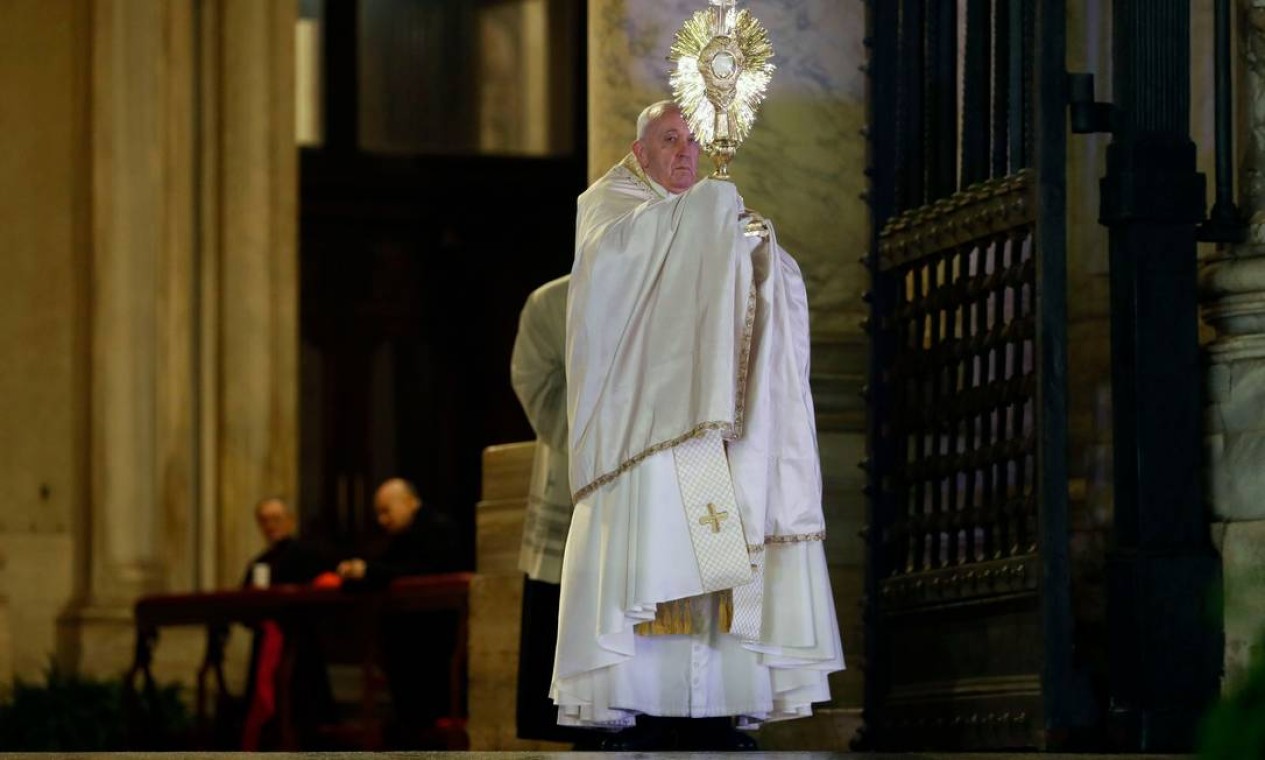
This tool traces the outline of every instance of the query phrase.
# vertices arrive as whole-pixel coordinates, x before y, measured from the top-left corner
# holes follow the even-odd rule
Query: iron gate
[[[1062,745],[1071,727],[1069,704],[1071,625],[1067,550],[1065,213],[1064,200],[1066,97],[1064,0],[868,0],[868,45],[870,49],[870,197],[874,233],[867,261],[871,277],[868,481],[865,744],[879,749],[1052,747]]]

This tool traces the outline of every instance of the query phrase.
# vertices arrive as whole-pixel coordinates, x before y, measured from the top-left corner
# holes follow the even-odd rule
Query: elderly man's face
[[[689,189],[696,181],[700,148],[679,111],[669,110],[648,125],[645,137],[634,142],[633,151],[646,174],[672,193],[679,193]]]
[[[420,505],[417,499],[402,489],[389,484],[379,489],[375,497],[375,512],[378,523],[386,533],[393,535],[405,531],[411,524],[415,514]]]
[[[282,502],[273,500],[261,504],[256,511],[256,521],[261,533],[267,544],[272,545],[292,535],[295,528],[295,522],[293,516]]]

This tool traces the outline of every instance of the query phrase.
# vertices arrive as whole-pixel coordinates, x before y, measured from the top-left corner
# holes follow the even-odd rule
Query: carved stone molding
[[[1265,335],[1265,257],[1257,255],[1211,262],[1203,268],[1200,278],[1200,287],[1204,302],[1202,313],[1205,322],[1216,331],[1217,339],[1209,348],[1214,358],[1224,355],[1223,343],[1236,344],[1253,337]],[[1260,358],[1252,356],[1225,356],[1226,359],[1241,358]]]
[[[1240,44],[1243,66],[1246,98],[1239,100],[1247,104],[1248,111],[1247,148],[1242,169],[1243,183],[1253,216],[1249,240],[1258,246],[1265,241],[1265,220],[1258,202],[1265,197],[1265,162],[1261,159],[1265,151],[1265,0],[1242,0],[1240,18],[1246,22],[1242,27]]]

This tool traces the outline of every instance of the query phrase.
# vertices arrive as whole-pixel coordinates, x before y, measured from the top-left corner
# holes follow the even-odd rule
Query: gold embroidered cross
[[[728,518],[728,511],[723,511],[717,512],[714,504],[710,503],[706,506],[709,514],[699,518],[699,524],[704,525],[710,525],[713,533],[719,533],[721,528],[721,520]]]

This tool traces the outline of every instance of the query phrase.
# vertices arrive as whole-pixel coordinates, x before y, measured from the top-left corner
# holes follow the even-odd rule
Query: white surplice
[[[511,380],[514,390],[537,437],[519,558],[519,568],[533,580],[553,584],[560,584],[562,559],[573,509],[569,480],[565,366],[565,317],[569,275],[539,286],[528,298],[522,310],[511,359]]]
[[[808,379],[809,351],[807,304],[800,270],[770,232],[767,240],[742,235],[742,202],[733,184],[705,179],[678,196],[647,179],[629,156],[579,197],[576,255],[567,309],[567,371],[572,485],[576,503],[563,562],[559,635],[551,697],[559,707],[559,723],[617,727],[632,724],[638,714],[699,717],[736,715],[742,725],[809,715],[812,703],[829,700],[827,674],[845,666],[824,554],[820,467]],[[677,448],[685,444],[709,447],[726,458],[755,581],[734,589],[734,633],[721,631],[714,614],[690,635],[637,636],[634,625],[654,618],[657,604],[702,594],[705,570],[695,551],[703,537],[686,503]],[[755,621],[738,627],[744,604]]]

